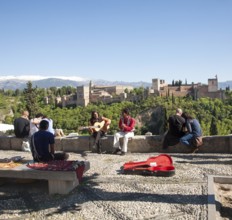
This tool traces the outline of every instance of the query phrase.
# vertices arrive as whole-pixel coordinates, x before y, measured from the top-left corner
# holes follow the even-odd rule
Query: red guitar
[[[175,168],[173,165],[172,159],[169,155],[165,154],[161,154],[161,155],[153,157],[148,158],[146,161],[134,162],[129,162],[124,164],[123,166],[123,170],[125,174],[153,174],[157,176],[171,176],[175,174]]]

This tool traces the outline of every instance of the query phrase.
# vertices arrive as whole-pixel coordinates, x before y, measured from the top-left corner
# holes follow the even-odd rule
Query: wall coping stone
[[[154,135],[150,136],[142,135],[137,135],[129,139],[128,146],[128,152],[135,153],[147,153],[151,152],[170,153],[190,153],[193,149],[190,147],[185,146],[180,143],[167,149],[163,150],[162,145],[163,135]],[[60,151],[71,152],[75,152],[92,151],[93,145],[93,139],[90,135],[80,136],[82,135],[70,138],[62,137],[63,138],[57,137],[55,139],[55,150]],[[223,136],[203,136],[203,145],[199,148],[199,153],[232,153],[232,135],[227,135]],[[22,139],[11,136],[0,136],[0,150],[17,150],[21,151]],[[102,151],[111,152],[113,151],[113,135],[107,135],[102,141]]]

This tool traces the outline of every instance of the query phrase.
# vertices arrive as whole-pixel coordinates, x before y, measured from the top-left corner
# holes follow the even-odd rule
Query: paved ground
[[[0,189],[0,220],[5,219],[66,219],[85,220],[94,219],[109,220],[114,219],[137,220],[146,220],[150,219],[159,220],[173,219],[178,220],[186,219],[193,220],[197,219],[202,220],[207,219],[207,175],[231,175],[232,171],[232,155],[220,154],[171,154],[176,170],[176,174],[171,177],[139,176],[137,175],[125,175],[120,172],[120,168],[125,162],[132,161],[143,161],[152,156],[156,156],[159,154],[129,154],[125,156],[121,156],[105,154],[100,155],[93,153],[88,153],[84,158],[80,154],[70,153],[70,159],[81,160],[89,160],[91,168],[85,175],[81,185],[67,195],[47,195],[47,184],[45,181],[21,182],[17,181],[1,182]],[[1,158],[16,156],[24,156],[27,161],[31,159],[30,153],[14,151],[0,151]],[[216,219],[230,219],[229,216],[218,217]]]

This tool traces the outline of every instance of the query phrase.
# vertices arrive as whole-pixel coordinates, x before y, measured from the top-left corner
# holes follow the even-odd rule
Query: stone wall
[[[176,145],[169,148],[165,150],[162,149],[162,136],[146,136],[140,135],[142,136],[136,136],[130,139],[128,145],[128,152],[135,153],[147,153],[151,152],[164,153],[189,153],[193,150],[188,147],[181,144]],[[78,137],[66,138],[56,138],[55,142],[56,149],[57,151],[74,152],[92,151],[93,142],[93,138],[89,136],[76,136]],[[204,144],[200,147],[199,153],[232,153],[232,135],[225,136],[205,136],[203,139]],[[0,150],[21,150],[22,141],[23,140],[15,137],[10,137],[0,136]],[[105,151],[110,154],[113,150],[113,137],[114,136],[110,135],[102,140],[102,151]]]

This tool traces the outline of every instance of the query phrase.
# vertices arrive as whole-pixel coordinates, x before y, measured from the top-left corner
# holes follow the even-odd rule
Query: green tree
[[[218,135],[217,122],[215,118],[216,117],[212,117],[211,121],[210,130],[210,135]]]
[[[31,81],[28,81],[27,86],[24,90],[23,93],[25,104],[26,109],[29,111],[30,117],[35,117],[36,114],[39,108],[37,94],[37,88],[33,88],[32,85]]]

